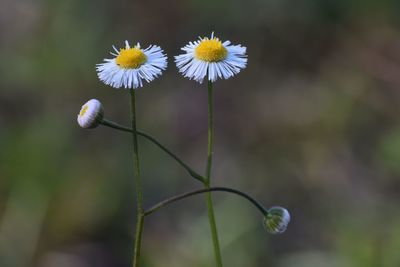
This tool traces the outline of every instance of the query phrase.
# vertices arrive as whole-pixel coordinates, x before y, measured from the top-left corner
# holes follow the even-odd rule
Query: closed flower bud
[[[83,105],[77,118],[78,124],[83,128],[94,128],[96,127],[102,122],[104,114],[103,108],[101,102],[100,102],[96,99],[91,99]]]
[[[285,208],[279,207],[273,207],[268,210],[268,213],[264,216],[263,223],[264,226],[267,231],[272,234],[279,234],[285,232],[291,218],[289,213]]]

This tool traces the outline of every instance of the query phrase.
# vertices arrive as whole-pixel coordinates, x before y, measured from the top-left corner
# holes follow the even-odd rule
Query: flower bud
[[[279,234],[285,232],[291,218],[289,213],[285,208],[279,207],[271,207],[268,211],[268,213],[264,216],[263,223],[264,226],[267,231],[272,234]]]
[[[102,104],[96,99],[91,99],[83,105],[78,115],[77,120],[78,124],[83,128],[94,128],[96,127],[102,122],[104,113]]]

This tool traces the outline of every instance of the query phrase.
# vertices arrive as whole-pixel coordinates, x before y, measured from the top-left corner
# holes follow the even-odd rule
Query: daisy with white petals
[[[100,102],[96,99],[91,99],[83,105],[78,115],[77,120],[78,124],[83,128],[94,128],[96,127],[102,122],[104,114],[103,108],[101,102]]]
[[[194,42],[190,42],[184,47],[182,49],[185,53],[175,57],[175,61],[180,73],[189,79],[193,79],[201,83],[207,75],[209,81],[214,82],[219,78],[222,79],[227,79],[237,74],[246,67],[247,60],[246,47],[239,45],[231,45],[230,41],[223,42],[212,33],[211,38],[205,37],[198,40]]]
[[[125,48],[117,49],[113,46],[115,52],[110,52],[116,58],[108,59],[104,59],[104,63],[98,64],[96,67],[99,79],[106,84],[116,88],[126,88],[135,89],[143,86],[143,80],[150,82],[163,73],[161,72],[167,68],[167,58],[160,46],[152,45],[143,50],[138,42],[136,46],[131,47],[127,41],[125,41]]]

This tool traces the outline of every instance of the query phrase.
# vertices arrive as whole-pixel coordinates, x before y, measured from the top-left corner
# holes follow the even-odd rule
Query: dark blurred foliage
[[[145,45],[158,43],[169,54],[169,68],[161,78],[146,86],[138,92],[139,128],[155,136],[198,170],[204,170],[206,147],[206,87],[182,78],[177,72],[172,58],[187,41],[215,32],[220,37],[248,47],[249,67],[233,79],[215,83],[215,150],[214,185],[223,185],[245,190],[267,206],[282,205],[291,210],[293,221],[284,235],[272,236],[263,231],[260,214],[243,199],[215,192],[216,210],[225,266],[330,267],[400,267],[400,118],[400,2],[396,0],[310,0],[300,1],[278,0],[188,0],[155,1],[1,0],[0,10],[0,267],[49,267],[130,266],[133,244],[134,190],[130,135],[102,127],[85,131],[77,126],[76,117],[81,105],[90,98],[102,100],[108,118],[125,124],[129,123],[129,93],[125,90],[113,90],[97,80],[94,65],[107,57],[112,45],[122,46],[125,39]],[[148,218],[144,233],[143,266],[213,266],[213,256],[204,198],[196,197],[171,206]],[[146,140],[140,140],[146,206],[179,192],[201,187],[173,161]]]

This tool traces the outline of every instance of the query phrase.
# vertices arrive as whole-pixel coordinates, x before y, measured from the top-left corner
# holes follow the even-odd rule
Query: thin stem
[[[189,175],[198,180],[204,183],[205,182],[205,178],[203,177],[195,171],[185,163],[177,156],[172,152],[151,136],[142,132],[138,131],[136,131],[137,135],[143,137],[147,139],[156,145],[169,155],[179,163],[189,174]],[[123,131],[130,132],[132,132],[132,129],[108,120],[104,119],[102,122],[103,125],[116,129]]]
[[[137,218],[136,227],[135,246],[133,262],[133,266],[136,267],[140,266],[140,261],[141,247],[141,243],[144,225],[144,219],[145,215],[143,214],[138,214]]]
[[[101,122],[102,125],[119,130],[132,133],[132,128],[127,127],[114,122],[106,119],[103,119]],[[139,135],[141,134],[137,131],[136,133]]]
[[[261,205],[259,202],[249,195],[241,191],[235,189],[224,187],[210,187],[210,188],[195,190],[171,197],[160,202],[154,205],[148,209],[144,212],[144,215],[147,216],[168,205],[183,199],[196,195],[204,193],[207,193],[215,191],[226,192],[235,194],[248,200],[249,201],[264,215],[268,213],[268,210]]]
[[[209,220],[212,238],[216,263],[218,267],[222,267],[222,259],[220,247],[219,242],[217,227],[215,217],[213,206],[212,197],[210,192],[209,191],[206,195],[207,207]],[[205,188],[209,189],[209,185]]]
[[[212,95],[213,85],[211,81],[208,81],[208,87],[207,85],[208,91],[208,151],[207,156],[206,177],[205,175],[206,180],[204,183],[206,189],[210,188],[211,171],[212,167],[213,145],[213,100]],[[207,208],[212,238],[215,257],[217,267],[222,267],[222,260],[220,247],[219,243],[218,234],[214,212],[212,198],[211,193],[207,191],[206,196]]]
[[[206,174],[206,178],[208,185],[210,184],[211,172],[212,165],[213,147],[213,96],[212,92],[213,88],[213,85],[211,81],[208,81],[208,150],[207,161]]]
[[[141,242],[144,223],[144,218],[142,188],[141,182],[140,171],[139,157],[137,136],[136,125],[136,106],[135,93],[135,89],[130,90],[131,94],[131,109],[132,123],[133,149],[134,168],[135,178],[135,185],[137,200],[137,217],[136,226],[135,241],[134,250],[133,267],[138,267],[140,262]]]

